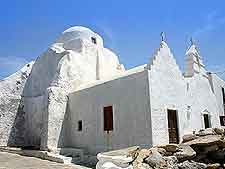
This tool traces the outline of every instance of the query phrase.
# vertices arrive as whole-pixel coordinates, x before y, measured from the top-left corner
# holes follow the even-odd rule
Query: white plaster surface
[[[211,74],[211,77],[210,75],[212,82],[212,90],[214,91],[216,98],[216,102],[217,100],[219,110],[218,110],[220,115],[223,116],[225,115],[224,108],[223,97],[222,93],[222,89],[223,87],[225,91],[225,81],[220,78],[215,74]]]
[[[53,147],[62,146],[57,144],[62,128],[62,123],[66,110],[67,100],[65,100],[68,94],[76,89],[82,84],[88,83],[111,76],[119,74],[125,71],[123,65],[119,64],[118,57],[108,49],[104,48],[102,38],[97,34],[87,28],[76,26],[64,31],[50,47],[39,57],[37,59],[33,67],[30,75],[24,88],[24,99],[25,109],[29,112],[26,118],[27,123],[26,134],[28,138],[27,144],[30,146],[35,145],[41,145],[42,148],[47,148],[46,146]],[[97,45],[92,42],[92,38],[96,38]]]
[[[68,119],[70,134],[69,146],[83,148],[91,154],[95,154],[102,151],[108,151],[108,150],[124,148],[135,145],[146,146],[151,145],[151,130],[150,107],[149,101],[148,78],[147,70],[141,72],[119,78],[115,80],[106,82],[95,86],[71,93],[69,96],[69,117]],[[114,130],[108,133],[103,130],[103,107],[112,105],[113,107]],[[78,120],[82,120],[83,126],[83,131],[77,131],[78,124]]]

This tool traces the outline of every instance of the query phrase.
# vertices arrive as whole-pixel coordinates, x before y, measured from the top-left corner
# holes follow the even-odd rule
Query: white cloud
[[[218,11],[213,11],[207,15],[205,19],[205,24],[200,27],[193,32],[192,35],[193,37],[197,37],[203,34],[204,33],[212,31],[216,29],[225,24],[225,16],[223,15],[221,16]]]
[[[27,63],[29,62],[24,58],[22,57],[0,57],[0,79],[1,79],[15,72],[21,68]]]

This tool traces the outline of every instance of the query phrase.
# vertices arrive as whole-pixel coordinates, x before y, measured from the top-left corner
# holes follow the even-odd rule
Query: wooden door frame
[[[169,119],[168,115],[169,109],[171,111],[175,111],[176,113],[176,124],[177,126],[176,131],[177,135],[176,133],[177,137],[176,135],[177,139],[177,143],[178,145],[180,141],[180,137],[179,128],[180,130],[179,125],[179,121],[178,110],[174,108],[166,108],[167,120],[167,125],[168,137],[170,137],[169,134],[169,128],[168,117]]]

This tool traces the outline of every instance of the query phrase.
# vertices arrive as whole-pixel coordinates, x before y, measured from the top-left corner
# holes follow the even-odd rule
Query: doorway
[[[212,127],[211,126],[210,123],[209,115],[207,114],[203,114],[204,120],[205,129],[208,128]]]
[[[169,140],[169,143],[173,143],[178,144],[179,142],[178,124],[177,121],[177,111],[175,110],[169,110],[168,108],[167,112],[168,122]]]

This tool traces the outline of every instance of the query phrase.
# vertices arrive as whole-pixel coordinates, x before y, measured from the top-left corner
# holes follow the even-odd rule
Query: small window
[[[112,131],[113,129],[113,107],[111,106],[106,106],[108,107],[104,107],[104,131]]]
[[[97,39],[95,37],[91,37],[92,43],[97,44]]]
[[[82,120],[79,120],[78,123],[78,131],[82,131]]]

